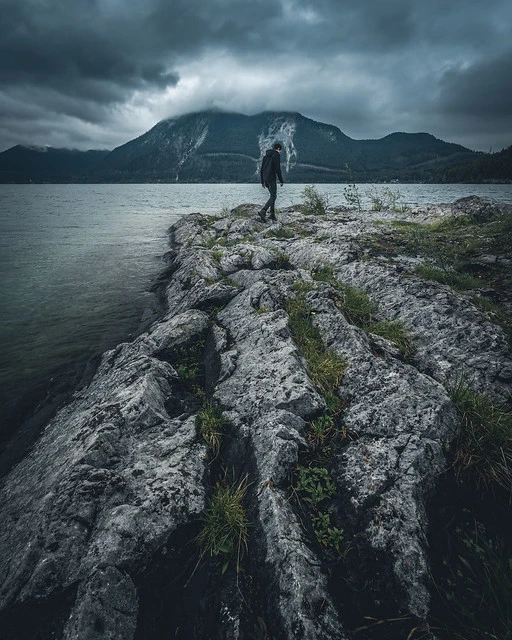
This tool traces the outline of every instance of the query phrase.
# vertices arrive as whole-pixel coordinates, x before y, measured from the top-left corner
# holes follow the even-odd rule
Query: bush
[[[394,191],[389,188],[385,188],[379,191],[376,187],[372,187],[366,191],[367,197],[372,201],[372,211],[376,211],[391,210],[398,213],[406,213],[410,208],[403,200],[403,196],[399,190]]]
[[[328,205],[329,203],[328,196],[324,194],[320,194],[313,185],[308,185],[302,190],[303,203],[301,207],[302,212],[307,215],[324,215],[327,211]]]

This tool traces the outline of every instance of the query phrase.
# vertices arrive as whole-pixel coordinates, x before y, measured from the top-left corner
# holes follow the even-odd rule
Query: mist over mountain
[[[261,157],[276,139],[284,145],[281,160],[285,180],[289,182],[345,182],[352,178],[359,182],[397,181],[410,182],[471,181],[507,181],[511,179],[508,156],[475,152],[459,145],[443,141],[427,133],[394,133],[377,140],[355,140],[344,134],[338,127],[309,119],[296,112],[265,112],[253,116],[210,110],[163,120],[141,136],[110,151],[78,151],[65,149],[14,147],[0,154],[0,182],[97,182],[120,183],[173,182],[201,183],[214,182],[258,182]],[[482,179],[478,178],[482,162],[486,168]],[[460,167],[471,167],[470,171],[459,171]]]

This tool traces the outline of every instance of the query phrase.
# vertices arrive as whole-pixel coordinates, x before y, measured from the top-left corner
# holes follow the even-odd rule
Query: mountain
[[[58,149],[50,147],[30,147],[18,145],[0,153],[0,183],[49,182],[83,182],[90,171],[103,158],[108,154],[109,150],[100,150],[80,151],[72,149]]]
[[[116,182],[253,182],[258,180],[259,162],[265,151],[278,139],[283,145],[282,162],[285,180],[293,182],[343,182],[347,180],[346,163],[357,181],[400,179],[413,169],[423,176],[428,175],[434,167],[439,168],[472,159],[475,153],[459,145],[445,142],[425,133],[413,134],[395,133],[378,140],[355,140],[347,136],[334,126],[314,121],[294,112],[267,112],[252,116],[214,111],[206,111],[161,121],[145,134],[115,149],[97,165],[92,175],[99,181]]]
[[[435,174],[436,181],[449,183],[456,182],[476,183],[485,182],[506,182],[510,183],[512,180],[512,145],[499,152],[491,154],[478,154],[468,162],[448,167],[443,170],[438,170]]]
[[[477,167],[485,165],[481,180],[471,177],[470,181],[511,180],[510,159],[474,152],[462,146],[440,140],[427,133],[393,133],[377,140],[354,140],[335,126],[315,121],[295,112],[265,112],[253,116],[210,110],[163,120],[141,136],[110,151],[81,151],[63,149],[15,147],[0,154],[0,182],[109,182],[113,183],[180,182],[255,182],[259,180],[259,163],[265,151],[278,139],[283,145],[282,164],[285,180],[289,182],[346,182],[352,177],[357,182],[388,181],[421,182],[468,181],[465,177],[478,174]]]

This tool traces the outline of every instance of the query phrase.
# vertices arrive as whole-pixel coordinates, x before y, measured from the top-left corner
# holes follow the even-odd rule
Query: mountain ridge
[[[94,150],[83,152],[48,147],[43,151],[18,145],[0,154],[0,182],[9,182],[146,182],[259,182],[259,162],[265,152],[276,139],[283,143],[282,164],[285,180],[289,182],[346,182],[353,179],[359,182],[384,182],[388,181],[421,182],[442,181],[444,175],[458,175],[456,167],[472,166],[471,176],[478,172],[479,164],[490,156],[438,138],[427,132],[410,133],[393,132],[379,139],[352,139],[335,126],[308,118],[295,111],[267,111],[251,116],[235,112],[208,109],[161,120],[146,132],[108,152]],[[507,172],[490,163],[485,177],[492,181],[494,173],[501,180],[507,180]]]

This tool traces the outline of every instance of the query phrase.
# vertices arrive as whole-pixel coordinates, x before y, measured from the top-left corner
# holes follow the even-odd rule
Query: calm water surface
[[[132,335],[140,325],[142,318],[156,311],[156,301],[148,291],[151,283],[163,266],[162,256],[167,249],[167,228],[183,215],[191,212],[220,213],[223,207],[232,207],[244,202],[264,202],[267,194],[258,184],[220,185],[145,184],[141,185],[0,185],[0,420],[0,436],[8,429],[13,407],[23,405],[23,399],[33,388],[45,389],[49,380],[64,370],[70,381],[77,382],[88,360]],[[450,202],[462,196],[474,194],[512,202],[512,185],[389,185],[400,192],[408,204]],[[286,185],[278,193],[278,206],[284,207],[301,201],[302,185]],[[331,204],[346,204],[343,194],[344,185],[318,185],[318,190],[329,195]],[[362,192],[371,185],[362,185]]]

